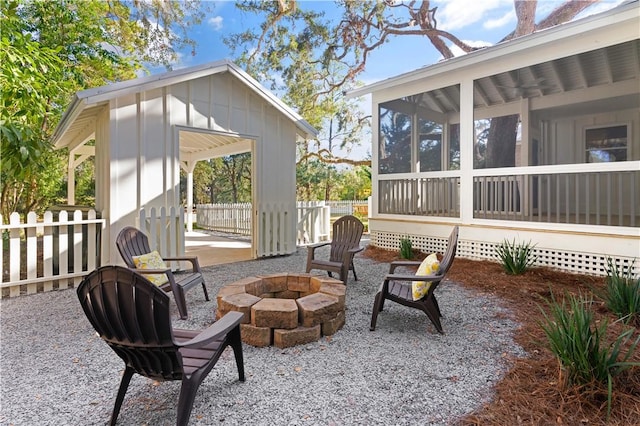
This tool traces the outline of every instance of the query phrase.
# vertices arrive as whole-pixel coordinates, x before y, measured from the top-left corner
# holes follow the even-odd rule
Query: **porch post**
[[[68,176],[67,199],[67,205],[75,205],[75,164],[74,160],[75,154],[70,151],[68,159],[68,171],[67,169]]]
[[[473,154],[475,137],[474,130],[474,113],[473,102],[474,96],[473,87],[474,83],[473,80],[466,79],[461,82],[460,89],[461,89],[460,98],[460,170],[461,174],[460,181],[460,210],[461,220],[463,224],[470,224],[473,218]]]
[[[192,214],[193,206],[193,168],[189,168],[191,169],[187,173],[187,181],[186,185],[187,189],[187,231],[190,232],[193,230],[192,220],[193,212]]]

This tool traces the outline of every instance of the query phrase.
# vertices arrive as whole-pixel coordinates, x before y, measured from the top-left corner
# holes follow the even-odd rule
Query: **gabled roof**
[[[82,91],[76,93],[73,100],[63,115],[53,135],[53,142],[57,149],[70,144],[80,136],[88,135],[92,130],[87,124],[99,113],[105,103],[120,96],[147,91],[227,71],[240,80],[251,90],[295,123],[301,135],[312,139],[319,133],[296,112],[288,106],[248,74],[228,59],[196,66],[111,84]]]
[[[356,97],[378,92],[438,76],[449,75],[454,72],[465,72],[472,78],[479,79],[495,74],[493,78],[498,85],[513,80],[513,72],[514,68],[527,67],[518,71],[516,79],[529,77],[533,82],[521,81],[524,86],[538,80],[551,80],[553,76],[539,75],[540,70],[529,71],[531,66],[545,62],[551,63],[559,49],[566,50],[566,56],[573,56],[579,65],[582,58],[576,58],[581,54],[600,48],[605,48],[614,44],[636,41],[628,44],[630,49],[622,53],[626,60],[625,65],[636,71],[638,66],[637,40],[640,36],[640,3],[636,0],[631,0],[607,11],[553,27],[488,47],[460,56],[452,58],[349,91],[347,96]],[[556,62],[553,74],[566,77],[571,71],[570,67],[560,69]],[[607,40],[593,38],[598,31],[608,31],[612,36]],[[492,62],[494,68],[492,72],[481,66]],[[520,55],[519,64],[514,64],[514,58]],[[587,63],[582,68],[589,69],[591,65]],[[610,64],[614,69],[621,64]],[[555,86],[564,87],[559,82]],[[603,52],[605,58],[609,52]],[[514,99],[502,99],[506,102]]]

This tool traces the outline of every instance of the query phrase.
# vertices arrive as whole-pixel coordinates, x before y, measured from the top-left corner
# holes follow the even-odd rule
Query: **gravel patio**
[[[194,425],[333,425],[364,424],[368,425],[451,424],[492,397],[492,388],[509,366],[509,358],[525,354],[513,340],[513,332],[517,326],[497,299],[477,294],[452,282],[442,282],[437,292],[445,335],[438,335],[424,313],[387,302],[374,332],[368,331],[374,296],[389,266],[358,255],[355,261],[359,282],[350,277],[347,290],[346,325],[334,335],[310,344],[283,349],[274,347],[260,348],[244,345],[247,382],[239,383],[232,352],[228,349],[198,391],[190,421]],[[124,363],[96,336],[81,310],[74,289],[0,300],[1,333],[0,338],[0,425],[102,425],[108,423]],[[187,321],[175,320],[174,326],[184,328],[204,328],[213,321],[216,307],[215,295],[221,286],[250,275],[304,271],[307,250],[300,248],[294,255],[205,267],[205,277],[212,300],[207,303],[201,291],[190,291],[187,296],[190,317]],[[175,425],[179,382],[158,383],[135,375],[124,401],[118,424]]]

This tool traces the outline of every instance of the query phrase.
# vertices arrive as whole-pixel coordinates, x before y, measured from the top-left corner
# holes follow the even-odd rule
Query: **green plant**
[[[593,383],[606,384],[608,397],[607,418],[610,414],[613,385],[613,378],[632,367],[640,365],[639,363],[628,362],[640,340],[640,335],[628,346],[626,353],[622,353],[623,349],[634,333],[634,329],[629,329],[621,334],[610,344],[605,341],[608,325],[608,321],[602,321],[599,326],[595,325],[593,311],[591,310],[592,300],[581,296],[566,295],[562,303],[558,303],[552,293],[549,304],[550,315],[542,309],[544,320],[541,325],[547,338],[552,352],[558,359],[562,368],[567,374],[568,383],[585,386]]]
[[[621,271],[611,258],[607,258],[607,262],[608,266],[607,273],[606,287],[604,292],[598,292],[599,296],[604,300],[608,309],[617,315],[620,319],[626,323],[634,323],[640,326],[640,277],[633,278],[632,272],[633,262],[625,271]]]
[[[511,243],[505,239],[501,244],[496,247],[495,251],[502,263],[503,268],[509,275],[518,275],[524,273],[528,267],[532,265],[536,260],[537,256],[533,254],[533,247],[530,242],[523,244],[525,243],[516,244],[515,239]]]
[[[400,257],[404,259],[411,259],[413,256],[412,244],[411,240],[407,237],[405,237],[400,239]]]

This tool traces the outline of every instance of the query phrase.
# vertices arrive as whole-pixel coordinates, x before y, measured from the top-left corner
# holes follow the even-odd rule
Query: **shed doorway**
[[[255,203],[256,195],[255,174],[255,143],[258,138],[254,136],[182,126],[175,126],[175,133],[179,142],[180,156],[180,167],[186,172],[187,178],[185,200],[186,215],[185,246],[186,254],[197,255],[202,266],[212,265],[253,259],[257,258],[256,225],[255,214],[251,218],[251,234],[250,238],[227,236],[192,228],[196,220],[193,216],[194,206],[194,179],[193,174],[197,162],[223,157],[246,153],[250,153],[251,161],[251,203]]]

